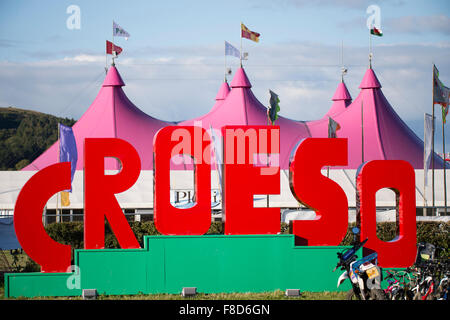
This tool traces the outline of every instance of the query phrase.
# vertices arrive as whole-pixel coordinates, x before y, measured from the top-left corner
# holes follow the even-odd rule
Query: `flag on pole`
[[[270,90],[269,89],[270,97],[269,104],[270,102],[270,104],[267,111],[268,118],[272,124],[273,126],[275,121],[278,117],[278,112],[280,111],[280,107],[279,104],[280,100],[277,94]]]
[[[426,186],[428,182],[428,175],[427,173],[430,166],[432,149],[432,134],[433,120],[432,116],[433,115],[425,114],[424,125],[424,185]]]
[[[60,138],[60,148],[59,162],[71,162],[71,181],[73,181],[74,174],[76,169],[77,159],[78,159],[76,141],[71,127],[66,126],[62,124],[59,124]],[[65,190],[71,192],[72,188],[69,190]]]
[[[442,107],[442,114],[443,122],[446,123],[446,117],[448,113],[449,105],[450,92],[450,88],[447,87],[443,85],[443,84],[439,79],[439,72],[435,65],[433,67],[433,105],[436,104],[440,104]]]
[[[328,129],[328,138],[336,138],[336,132],[341,128],[338,122],[337,122],[333,119],[330,117],[329,116]]]
[[[118,36],[125,37],[127,41],[129,36],[130,37],[129,33],[126,31],[116,23],[113,20],[113,34],[114,36]]]
[[[106,53],[109,54],[113,54],[113,52],[115,52],[117,56],[118,55],[122,52],[122,48],[113,44],[113,43],[107,40],[106,41]]]
[[[226,41],[225,42],[225,55],[234,56],[240,58],[240,51],[236,48]]]
[[[63,192],[60,192],[61,200],[61,206],[66,207],[70,205],[70,203],[69,192],[65,191],[61,191]]]
[[[383,36],[382,30],[379,28],[374,27],[376,26],[372,26],[371,30],[370,28],[370,32],[372,35],[379,36],[381,36],[379,37]]]
[[[449,105],[450,89],[447,87],[443,85],[443,84],[439,79],[439,72],[435,65],[434,64],[433,87],[433,104],[440,104],[442,108],[442,115],[443,123],[446,123],[446,116],[448,115]]]
[[[255,42],[259,42],[259,40],[260,34],[256,32],[249,30],[242,22],[241,25],[241,37],[244,38],[251,40]]]
[[[443,122],[445,125],[446,121],[446,117],[448,114],[449,109],[449,105],[447,103],[447,105],[442,107],[442,116]]]

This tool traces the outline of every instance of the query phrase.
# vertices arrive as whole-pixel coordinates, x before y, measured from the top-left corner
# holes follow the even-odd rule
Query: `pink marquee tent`
[[[381,91],[381,85],[371,67],[366,73],[360,85],[361,92],[353,102],[344,82],[340,82],[332,99],[333,103],[326,115],[320,120],[304,122],[291,120],[280,116],[276,122],[280,127],[280,165],[282,169],[288,169],[290,153],[299,141],[308,137],[328,137],[328,117],[331,117],[340,124],[341,129],[337,133],[337,137],[345,137],[349,139],[349,160],[347,168],[356,169],[362,163],[362,147],[364,151],[364,161],[380,159],[402,159],[410,162],[415,169],[423,169],[423,142],[400,118],[391,106]],[[77,170],[83,169],[83,142],[85,137],[118,137],[131,143],[140,154],[142,170],[153,170],[153,138],[158,130],[168,125],[176,125],[176,122],[167,122],[156,119],[139,110],[127,97],[122,89],[125,84],[116,68],[112,66],[109,70],[102,87],[93,103],[73,127],[78,149],[78,159]],[[230,86],[224,80],[216,96],[216,102],[210,111],[205,115],[178,123],[180,125],[200,125],[208,131],[211,127],[219,131],[224,125],[267,125],[267,108],[257,100],[251,90],[252,86],[243,68],[238,68]],[[39,170],[58,161],[58,142],[57,142],[22,170]],[[118,163],[113,159],[106,159],[106,169],[118,169]],[[444,162],[435,154],[435,168],[442,168]],[[184,165],[171,167],[175,169],[189,169]],[[364,136],[364,148],[362,143],[362,136]],[[361,125],[363,116],[363,131]]]
[[[267,125],[268,120],[267,115],[267,108],[258,101],[251,90],[252,86],[243,68],[238,68],[230,85],[231,90],[223,101],[218,101],[209,113],[197,118],[185,121],[179,123],[179,125],[192,125],[196,123],[209,131],[211,127],[220,133],[221,128],[226,125]],[[297,141],[310,136],[306,124],[282,117],[279,117],[275,124],[280,126],[280,167],[283,169],[288,169],[290,152],[295,146]],[[220,89],[218,96],[223,96]]]
[[[123,139],[131,143],[138,152],[141,160],[141,170],[153,170],[153,137],[158,130],[168,125],[174,125],[175,123],[166,122],[154,118],[146,114],[136,107],[127,97],[122,88],[125,84],[115,66],[111,66],[108,72],[101,88],[97,96],[89,108],[73,126],[73,130],[77,144],[78,159],[77,166],[77,170],[82,170],[84,166],[84,138],[100,137],[104,138],[115,137]],[[52,146],[26,167],[22,170],[39,170],[47,166],[58,162],[59,140],[52,145]],[[106,170],[118,169],[118,161],[114,159],[106,159]]]
[[[385,97],[381,89],[381,85],[371,67],[366,72],[359,87],[361,91],[353,103],[344,82],[340,83],[333,98],[333,104],[329,112],[320,120],[307,122],[312,137],[328,137],[328,116],[332,118],[339,123],[341,129],[337,131],[337,138],[348,138],[349,159],[347,168],[356,169],[363,161],[362,149],[364,152],[364,161],[377,160],[406,160],[416,169],[423,169],[423,142],[402,120],[394,110]],[[443,168],[443,161],[435,154],[435,168]]]

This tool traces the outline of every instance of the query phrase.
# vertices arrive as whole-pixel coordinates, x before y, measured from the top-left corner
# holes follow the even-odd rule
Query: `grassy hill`
[[[71,127],[75,123],[75,119],[59,118],[51,115],[29,110],[25,110],[11,107],[0,108],[0,170],[19,170],[29,164],[56,141],[58,136],[58,122]]]

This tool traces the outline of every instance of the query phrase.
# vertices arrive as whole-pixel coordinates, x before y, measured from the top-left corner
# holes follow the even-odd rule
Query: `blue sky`
[[[113,19],[131,34],[130,40],[119,38],[115,43],[125,49],[116,62],[127,85],[124,89],[130,99],[145,112],[157,118],[173,121],[196,117],[209,111],[224,75],[223,41],[227,40],[239,48],[240,41],[240,21],[261,34],[260,43],[254,43],[244,39],[244,51],[249,51],[249,59],[244,64],[255,94],[262,103],[266,103],[268,88],[280,94],[281,115],[299,120],[311,120],[321,118],[331,106],[331,98],[340,78],[341,44],[344,43],[344,63],[349,69],[345,79],[352,97],[357,98],[359,84],[367,67],[369,35],[366,25],[368,6],[374,4],[380,6],[383,37],[373,37],[374,69],[392,106],[419,137],[423,138],[423,114],[431,111],[431,67],[434,62],[438,67],[444,84],[450,85],[450,1],[421,1],[296,0],[198,1],[21,1],[1,0],[0,8],[0,106],[15,106],[77,119],[86,111],[98,92],[104,76],[105,58],[105,39],[111,40]],[[71,5],[78,5],[81,11],[81,25],[79,30],[68,30],[66,8]],[[235,72],[239,59],[227,56],[227,64]]]
[[[45,52],[54,57],[69,52],[90,52],[103,53],[104,39],[111,39],[111,26],[113,18],[133,36],[126,44],[126,50],[131,53],[143,47],[198,46],[220,44],[226,39],[238,46],[240,38],[240,21],[262,34],[260,46],[269,45],[282,45],[288,42],[318,42],[326,44],[346,43],[357,46],[367,46],[369,38],[365,24],[367,18],[366,9],[370,4],[380,5],[381,13],[381,22],[385,37],[381,40],[375,39],[374,44],[416,43],[448,41],[450,37],[448,19],[439,24],[433,19],[438,16],[448,16],[450,5],[447,0],[439,1],[358,1],[354,0],[334,1],[321,0],[317,1],[290,0],[272,1],[263,0],[237,1],[135,1],[63,1],[43,0],[39,1],[3,0],[0,4],[0,40],[4,44],[10,44],[9,50],[0,52],[0,59],[18,61],[43,58]],[[69,16],[66,12],[66,8],[73,3],[81,8],[81,28],[77,30],[69,30],[66,26],[66,21]],[[118,39],[119,45],[124,43]],[[250,47],[255,48],[251,42]]]

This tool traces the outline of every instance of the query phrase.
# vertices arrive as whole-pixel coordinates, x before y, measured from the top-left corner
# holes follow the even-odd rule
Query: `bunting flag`
[[[61,191],[63,192],[60,192],[61,202],[61,206],[66,207],[70,205],[70,203],[69,192],[65,191]]]
[[[447,103],[447,105],[442,107],[442,116],[443,122],[445,125],[446,121],[446,117],[448,114],[449,109],[449,105]]]
[[[270,105],[267,111],[268,119],[274,126],[274,122],[277,120],[278,116],[278,112],[280,111],[280,108],[279,104],[280,100],[277,94],[276,95],[273,91],[269,90],[270,95],[270,99],[269,101]]]
[[[370,30],[370,32],[371,34],[377,36],[381,36],[379,37],[383,36],[382,30],[380,28],[376,28],[374,25]]]
[[[444,123],[446,123],[446,117],[448,114],[449,104],[450,92],[450,88],[447,87],[443,85],[443,84],[439,79],[439,72],[436,66],[434,64],[433,69],[433,105],[436,104],[440,104],[442,108],[442,118]]]
[[[60,145],[59,149],[59,162],[71,162],[71,181],[73,181],[74,174],[76,170],[77,160],[78,160],[77,149],[76,143],[72,128],[66,126],[62,124],[59,124],[59,131],[60,137],[59,141]],[[69,190],[65,190],[71,192],[72,188]]]
[[[113,20],[113,34],[114,36],[118,36],[125,37],[125,38],[127,41],[129,36],[130,37],[129,33],[126,31],[116,23]]]
[[[328,138],[335,138],[337,137],[336,132],[341,128],[338,122],[337,122],[330,117],[329,116],[328,129]]]
[[[443,84],[439,79],[439,72],[436,66],[434,64],[433,69],[433,105],[436,104],[440,104],[442,107],[442,114],[443,122],[446,123],[446,117],[448,113],[449,105],[450,92],[450,88],[447,87],[443,85]]]
[[[254,32],[250,30],[242,23],[241,24],[241,37],[244,38],[251,40],[255,42],[259,42],[260,33]]]
[[[240,58],[240,51],[236,48],[226,41],[225,42],[225,55],[234,56]]]
[[[118,55],[122,52],[122,48],[113,44],[113,43],[107,40],[106,41],[106,53],[109,54],[113,54],[113,52],[115,52],[117,56]]]

